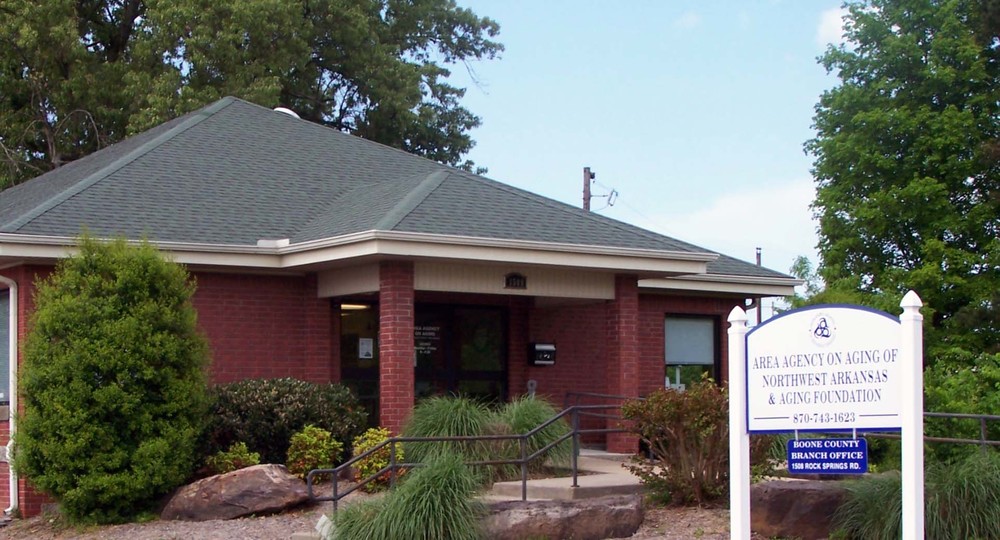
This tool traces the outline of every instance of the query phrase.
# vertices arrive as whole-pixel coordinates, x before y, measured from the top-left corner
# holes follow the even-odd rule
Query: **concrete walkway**
[[[614,454],[597,450],[583,449],[578,459],[578,468],[582,474],[578,475],[577,487],[572,487],[572,476],[529,480],[527,484],[527,499],[532,500],[568,500],[606,496],[639,493],[642,488],[639,478],[630,473],[623,465],[632,456],[627,454]],[[491,500],[520,500],[522,495],[522,485],[520,481],[497,482],[485,498]]]

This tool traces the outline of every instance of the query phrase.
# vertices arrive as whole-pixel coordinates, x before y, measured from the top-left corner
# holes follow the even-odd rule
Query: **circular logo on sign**
[[[835,338],[836,328],[835,322],[829,314],[821,312],[812,319],[809,329],[811,335],[811,340],[816,344],[820,346],[827,346],[833,342]]]

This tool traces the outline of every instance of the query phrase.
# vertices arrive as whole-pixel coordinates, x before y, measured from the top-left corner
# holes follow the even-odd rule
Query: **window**
[[[717,328],[717,319],[713,317],[679,316],[666,316],[664,327],[665,349],[665,385],[669,388],[685,389],[687,385],[700,379],[704,373],[714,377],[717,354],[718,333]]]
[[[8,288],[7,290],[0,290],[0,405],[5,405],[9,404],[11,390],[9,387],[9,367],[11,359],[9,358],[11,334],[9,326],[11,318],[10,309],[10,292]],[[0,421],[5,420],[0,417]]]

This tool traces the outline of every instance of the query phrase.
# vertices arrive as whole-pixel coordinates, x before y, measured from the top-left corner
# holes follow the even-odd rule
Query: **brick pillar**
[[[632,397],[639,397],[638,277],[634,275],[615,275],[615,298],[608,306],[608,340],[607,393]],[[609,452],[632,453],[638,452],[638,438],[634,435],[626,433],[609,433],[607,439],[607,448]],[[616,427],[619,422],[609,419],[608,428]]]
[[[412,261],[383,261],[379,268],[380,297],[379,306],[379,346],[380,350],[379,365],[379,423],[395,434],[400,433],[414,406],[414,274]]]

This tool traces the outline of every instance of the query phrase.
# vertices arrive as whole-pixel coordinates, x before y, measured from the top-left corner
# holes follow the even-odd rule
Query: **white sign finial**
[[[730,313],[727,322],[733,323],[743,321],[743,322],[747,321],[747,316],[745,311],[740,307],[736,305]]]

